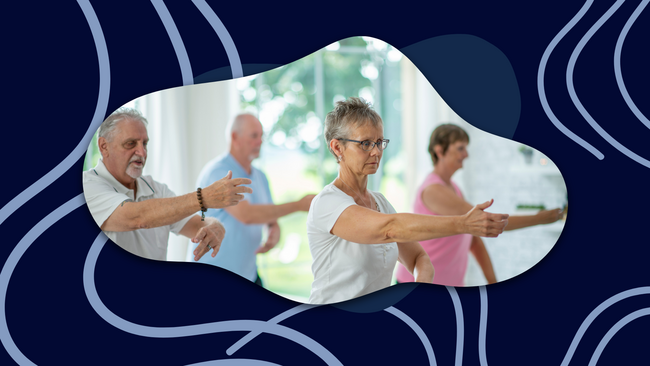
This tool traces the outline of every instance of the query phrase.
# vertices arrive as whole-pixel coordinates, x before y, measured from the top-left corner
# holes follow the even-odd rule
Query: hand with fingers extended
[[[244,178],[238,178],[232,179],[232,171],[229,171],[225,177],[202,189],[202,196],[203,202],[206,208],[223,208],[236,205],[244,198],[243,193],[252,193],[252,188],[241,185],[253,183],[250,179]]]
[[[482,204],[475,205],[467,214],[463,215],[464,232],[477,236],[486,237],[496,237],[502,233],[508,222],[509,214],[496,214],[485,212],[484,210],[491,206],[494,200],[490,200]]]
[[[540,224],[548,224],[553,223],[559,220],[564,214],[564,210],[559,208],[555,209],[549,210],[542,210],[537,213],[536,216]]]
[[[225,235],[225,229],[221,223],[216,219],[209,217],[205,219],[206,226],[201,227],[191,240],[194,243],[199,243],[193,253],[194,255],[194,261],[198,261],[202,256],[212,250],[212,257],[216,256],[219,250],[222,241]]]

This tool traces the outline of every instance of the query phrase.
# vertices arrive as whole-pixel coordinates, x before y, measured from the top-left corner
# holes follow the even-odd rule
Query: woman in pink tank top
[[[418,214],[439,215],[462,215],[474,207],[464,199],[461,191],[451,178],[456,171],[462,168],[464,159],[468,157],[467,146],[469,142],[469,136],[461,127],[451,124],[442,124],[433,131],[430,139],[429,150],[434,166],[433,172],[428,175],[417,191],[413,211]],[[430,257],[435,270],[435,276],[432,283],[453,286],[464,286],[464,278],[467,267],[469,253],[473,254],[489,284],[496,282],[496,277],[489,254],[481,238],[467,234],[453,236],[419,242]],[[505,230],[511,230],[541,224],[556,222],[562,215],[561,209],[539,211],[536,215],[524,216],[510,216]],[[403,266],[399,265],[396,275],[398,283],[413,282],[413,277]]]

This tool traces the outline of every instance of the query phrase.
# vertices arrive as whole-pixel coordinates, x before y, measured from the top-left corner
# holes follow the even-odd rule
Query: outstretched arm
[[[273,204],[251,204],[247,201],[241,201],[238,205],[229,207],[225,209],[232,216],[239,221],[245,224],[266,224],[274,222],[279,218],[298,211],[308,211],[312,200],[316,196],[312,195],[308,195],[297,201],[277,205]]]
[[[116,208],[108,219],[102,224],[101,229],[107,231],[123,232],[169,225],[200,211],[200,205],[195,191],[181,196],[166,198],[151,199],[139,202],[126,201]],[[250,179],[241,178],[231,179],[232,174],[230,171],[225,177],[202,189],[203,204],[207,208],[221,208],[237,204],[243,197],[242,193],[251,193],[253,189],[241,185],[251,183]]]
[[[457,195],[450,187],[439,184],[433,184],[422,190],[422,200],[426,207],[431,211],[441,215],[461,215],[469,211],[473,206]],[[542,210],[535,215],[519,216],[509,216],[508,220],[508,224],[504,231],[515,230],[536,225],[552,223],[560,219],[563,213],[562,209],[555,209],[551,210]]]
[[[332,228],[331,233],[346,240],[363,244],[398,242],[421,241],[448,236],[467,233],[478,236],[495,237],[502,233],[508,222],[508,215],[488,213],[483,211],[493,204],[493,200],[475,206],[463,216],[435,216],[404,213],[384,214],[356,205],[350,206],[343,211]]]
[[[563,210],[558,208],[559,209],[545,210],[540,210],[537,214],[533,215],[522,215],[510,216],[508,225],[506,229],[504,229],[508,231],[543,224],[549,224],[555,222],[561,218],[563,214]]]

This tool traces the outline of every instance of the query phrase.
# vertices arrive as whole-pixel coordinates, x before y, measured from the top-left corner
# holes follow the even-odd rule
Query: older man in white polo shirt
[[[208,208],[222,208],[236,205],[243,197],[243,193],[252,193],[252,189],[241,184],[251,184],[250,179],[231,179],[232,173],[206,187],[181,196],[176,196],[165,184],[157,182],[149,176],[142,176],[142,170],[146,162],[148,137],[145,118],[135,109],[120,109],[109,116],[99,129],[98,144],[102,157],[94,168],[83,173],[83,184],[86,201],[93,218],[110,239],[131,253],[150,259],[166,260],[169,231],[186,236],[199,245],[194,252],[196,261],[212,249],[212,257],[216,256],[226,231],[217,219],[196,215],[200,210],[203,214]]]

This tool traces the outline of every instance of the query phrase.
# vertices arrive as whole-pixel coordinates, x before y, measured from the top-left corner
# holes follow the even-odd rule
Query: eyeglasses
[[[361,144],[361,148],[365,151],[369,151],[372,150],[376,144],[379,150],[384,150],[387,146],[390,140],[389,139],[377,140],[377,142],[374,142],[369,140],[361,141],[342,138],[338,140],[343,140],[352,142],[356,142],[360,144]]]

